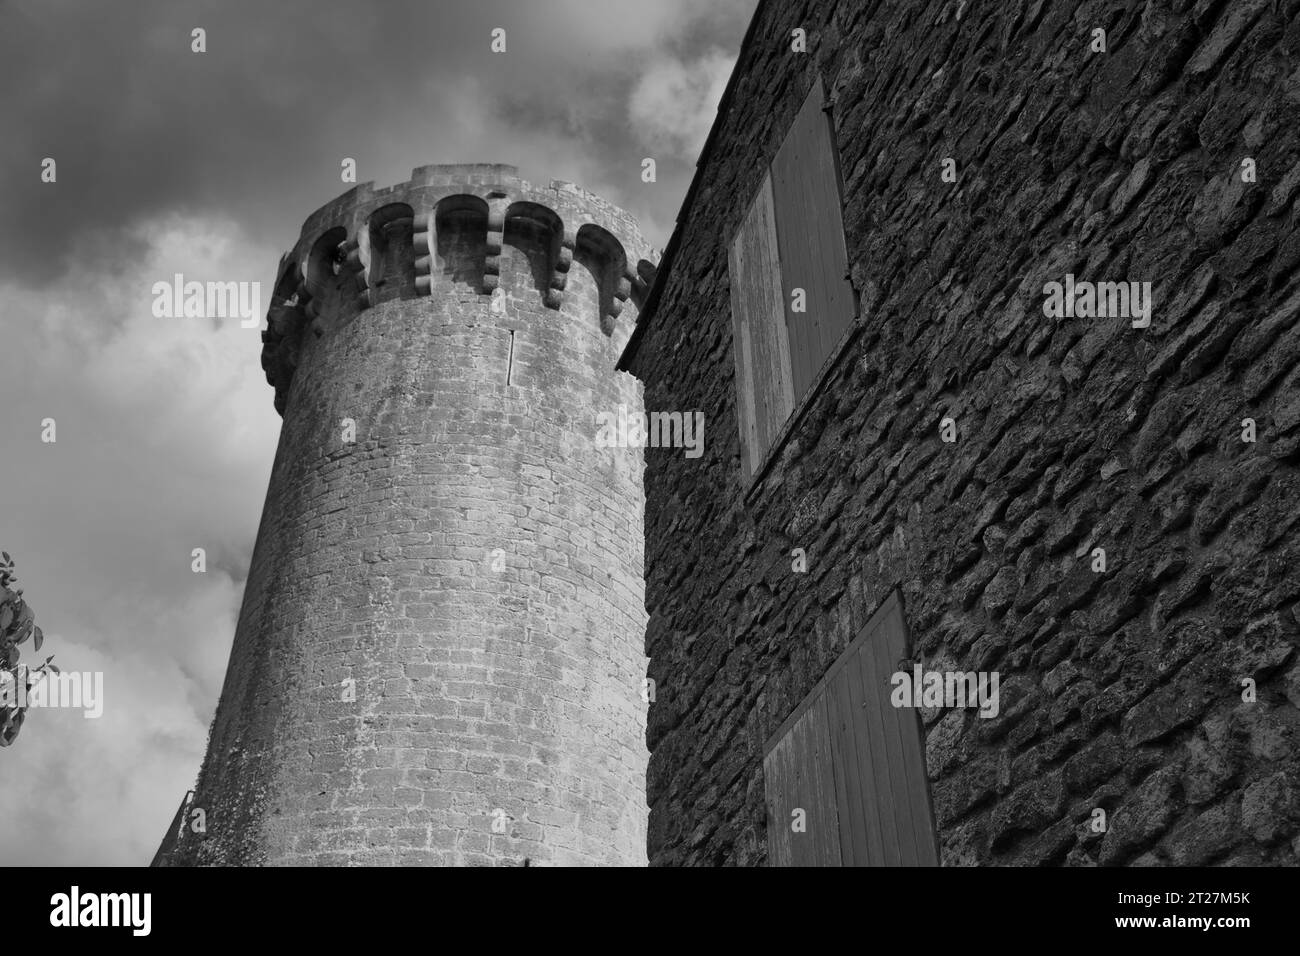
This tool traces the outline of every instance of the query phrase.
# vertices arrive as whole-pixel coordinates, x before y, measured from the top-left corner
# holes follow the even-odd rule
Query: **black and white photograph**
[[[183,900],[281,892],[299,909],[328,889],[384,910],[432,885],[413,868],[889,868],[891,874],[812,878],[905,919],[930,919],[929,886],[979,912],[1014,894],[1054,933],[1240,943],[1283,918],[1276,875],[1300,859],[1300,0],[0,0],[0,862],[28,895],[8,913],[17,932],[100,931],[87,939],[193,936]],[[574,892],[575,883],[472,879],[473,894]],[[257,875],[285,867],[338,873],[286,882]],[[787,901],[809,877],[765,890]]]

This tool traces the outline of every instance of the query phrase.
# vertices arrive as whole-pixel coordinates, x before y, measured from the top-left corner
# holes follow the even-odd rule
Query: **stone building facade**
[[[898,666],[1000,675],[998,715],[942,704],[914,712],[924,758],[912,810],[928,820],[941,864],[1102,865],[1297,864],[1300,851],[1300,473],[1300,3],[1295,0],[871,0],[768,2],[760,4],[640,322],[620,364],[644,382],[646,408],[706,412],[705,454],[651,448],[646,455],[646,650],[655,693],[648,720],[649,859],[652,865],[762,865],[792,841],[828,839],[812,820],[800,837],[765,768],[774,740],[825,682],[872,621],[897,608],[907,641]],[[736,243],[778,181],[782,150],[817,87],[822,86],[840,208],[815,207],[811,221],[842,220],[843,264],[854,302],[847,326],[814,356],[815,375],[764,433],[753,408],[773,408],[760,354],[737,337],[766,282]],[[1053,314],[1051,283],[1150,283],[1150,316]],[[797,313],[788,276],[774,288],[791,343],[816,312]],[[851,704],[890,694],[885,669]],[[777,228],[802,207],[775,196]],[[849,837],[830,834],[827,852],[848,852]],[[786,270],[799,250],[777,242]]]
[[[642,408],[640,384],[615,368],[652,272],[649,249],[629,215],[570,183],[532,186],[507,165],[423,166],[405,183],[384,189],[359,185],[309,217],[293,250],[283,258],[264,337],[263,362],[283,424],[228,669],[201,773],[158,853],[156,864],[645,864],[642,458],[595,448],[593,420],[601,410]]]

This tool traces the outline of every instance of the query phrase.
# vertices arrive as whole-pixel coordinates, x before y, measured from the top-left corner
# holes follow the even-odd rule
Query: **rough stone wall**
[[[658,693],[648,719],[651,864],[762,864],[766,855],[762,746],[891,591],[900,588],[912,640],[926,668],[1000,671],[1001,714],[988,721],[969,711],[924,711],[928,772],[944,864],[1295,864],[1300,846],[1300,668],[1295,653],[1300,592],[1300,321],[1300,23],[1297,0],[1102,2],[898,1],[765,3],[702,174],[661,299],[626,360],[645,384],[647,408],[706,410],[706,455],[647,452],[647,648]],[[827,78],[843,172],[845,228],[853,279],[865,306],[861,327],[748,502],[740,468],[726,249],[817,69]],[[1125,319],[1045,318],[1043,285],[1068,273],[1093,281],[1152,281],[1155,313],[1146,330]],[[807,548],[808,574],[792,573],[790,550]],[[808,30],[809,53],[790,52],[793,28]],[[1104,835],[1086,826],[1098,806],[1110,814]],[[941,417],[955,419],[958,441],[940,442]],[[956,159],[957,183],[942,182],[942,158]],[[1096,27],[1107,30],[1107,52],[1089,51]],[[1242,442],[1244,418],[1257,422],[1258,441]],[[1245,157],[1257,163],[1257,182],[1242,182]],[[1257,681],[1257,700],[1243,701],[1243,677]],[[1096,547],[1108,555],[1104,574],[1090,568]]]
[[[641,403],[639,382],[613,368],[636,310],[624,310],[616,336],[602,333],[596,263],[576,250],[558,310],[543,304],[555,247],[525,221],[501,223],[486,247],[471,218],[452,218],[432,244],[441,252],[424,269],[430,294],[416,296],[410,221],[384,224],[392,252],[371,248],[370,308],[360,308],[346,262],[337,278],[310,276],[268,329],[268,369],[284,408],[284,421],[223,693],[192,806],[206,812],[206,837],[186,837],[169,863],[370,864],[645,864],[642,462],[637,455],[603,455],[592,447],[595,411]],[[290,264],[341,223],[351,248],[373,213],[396,200],[412,205],[418,223],[440,197],[464,193],[512,201],[547,194],[515,179],[511,167],[426,167],[410,183],[384,192],[361,186],[310,218]],[[563,185],[547,201],[570,231],[605,214]],[[622,237],[629,256],[639,255],[641,239],[625,222]],[[355,421],[355,444],[343,441],[343,419]]]

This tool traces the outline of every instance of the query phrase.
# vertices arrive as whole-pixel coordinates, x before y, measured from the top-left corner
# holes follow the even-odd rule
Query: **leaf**
[[[55,665],[46,663],[47,668],[55,674],[61,674],[61,671],[59,667]]]
[[[11,563],[12,559],[7,551],[0,551],[0,555],[3,555],[4,563]]]
[[[42,647],[44,638],[42,629],[37,625],[34,629],[34,650],[39,651]]]

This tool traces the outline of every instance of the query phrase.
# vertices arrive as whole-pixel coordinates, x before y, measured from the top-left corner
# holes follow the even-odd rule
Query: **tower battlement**
[[[360,313],[385,301],[427,296],[459,286],[485,296],[499,297],[519,282],[503,282],[502,269],[524,269],[547,309],[562,309],[574,260],[585,264],[596,280],[592,320],[620,349],[630,335],[631,323],[618,321],[629,298],[638,309],[654,280],[656,255],[641,234],[636,220],[627,212],[575,184],[556,180],[543,188],[520,178],[514,166],[499,164],[459,164],[416,167],[408,181],[376,190],[373,182],[360,184],[310,214],[293,249],[282,257],[263,334],[262,366],[276,393],[276,409],[282,413],[305,333],[322,335],[355,319]],[[522,258],[502,256],[506,245],[522,250]]]

